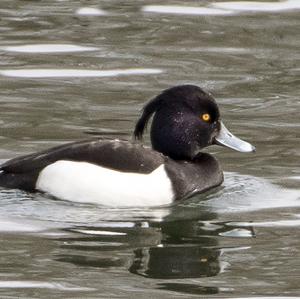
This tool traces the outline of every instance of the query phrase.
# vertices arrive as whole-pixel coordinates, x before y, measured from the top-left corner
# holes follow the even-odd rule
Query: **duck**
[[[0,188],[20,189],[29,192],[39,192],[48,194],[54,198],[68,201],[101,205],[115,207],[147,207],[168,205],[191,197],[199,193],[203,193],[222,184],[224,179],[221,167],[216,158],[202,149],[212,145],[220,145],[241,152],[247,153],[255,151],[255,147],[249,143],[233,135],[225,126],[221,118],[220,111],[216,101],[212,95],[196,85],[185,84],[168,88],[152,99],[144,106],[135,126],[132,140],[101,138],[96,138],[78,141],[61,145],[35,153],[11,159],[0,165]],[[149,121],[152,117],[150,132],[151,147],[144,145],[142,141]]]

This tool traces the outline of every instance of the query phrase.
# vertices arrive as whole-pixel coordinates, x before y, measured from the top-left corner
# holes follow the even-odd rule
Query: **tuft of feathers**
[[[160,108],[162,101],[159,95],[158,97],[157,97],[153,99],[148,103],[144,106],[143,111],[141,116],[138,120],[135,127],[134,134],[134,138],[138,140],[141,140],[143,136],[144,130],[146,129],[148,122],[153,114]]]

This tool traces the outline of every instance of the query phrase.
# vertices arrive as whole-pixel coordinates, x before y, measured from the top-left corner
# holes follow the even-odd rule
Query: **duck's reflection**
[[[215,287],[203,286],[197,284],[183,283],[171,283],[167,282],[165,283],[158,283],[158,289],[159,289],[178,292],[187,294],[202,295],[209,295],[218,294],[219,292],[219,288]]]
[[[168,279],[173,278],[191,278],[207,276],[215,276],[220,272],[219,255],[220,255],[219,250],[215,250],[204,248],[200,246],[170,246],[165,247],[158,247],[146,249],[138,249],[134,251],[135,257],[134,261],[129,270],[130,272],[152,278]]]
[[[127,270],[131,273],[154,279],[177,279],[216,276],[224,267],[221,260],[221,246],[219,242],[221,237],[237,229],[227,224],[216,222],[216,215],[212,213],[197,219],[179,220],[169,218],[161,222],[141,221],[121,223],[107,222],[91,227],[74,227],[68,230],[69,237],[61,239],[61,250],[57,260],[83,266],[112,269]],[[251,228],[243,227],[241,233],[251,237],[253,233]]]

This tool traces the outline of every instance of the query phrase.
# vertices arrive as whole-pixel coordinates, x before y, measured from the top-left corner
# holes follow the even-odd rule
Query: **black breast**
[[[223,181],[223,173],[219,163],[214,157],[209,154],[205,153],[201,153],[191,161],[179,161],[169,160],[166,164],[166,170],[169,176],[172,180],[174,191],[176,196],[176,200],[189,197],[196,193],[201,193],[206,191],[214,187],[221,185]]]

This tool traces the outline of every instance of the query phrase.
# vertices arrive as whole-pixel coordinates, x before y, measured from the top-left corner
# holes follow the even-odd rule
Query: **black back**
[[[139,144],[130,142],[125,140],[95,139],[93,140],[88,140],[71,143],[48,149],[47,150],[10,160],[0,166],[0,170],[4,170],[5,172],[24,173],[42,169],[48,165],[60,160],[82,161],[125,172],[149,173],[163,163],[165,159],[163,155]]]
[[[123,140],[95,139],[76,142],[52,148],[47,150],[10,160],[0,166],[2,173],[0,176],[0,185],[11,188],[18,188],[28,190],[34,190],[37,177],[42,169],[48,165],[60,160],[65,160],[91,163],[111,169],[125,172],[150,173],[165,161],[166,157],[157,152],[138,144]]]

